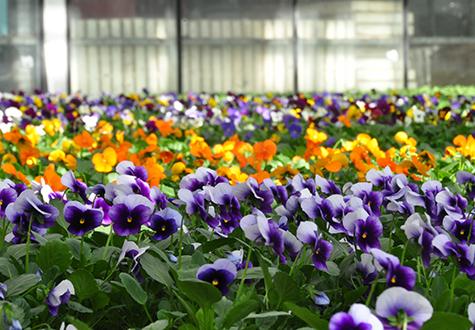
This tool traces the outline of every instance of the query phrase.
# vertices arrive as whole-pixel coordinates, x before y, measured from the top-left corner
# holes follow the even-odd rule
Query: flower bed
[[[4,328],[120,329],[124,328],[241,329],[273,328],[286,329],[310,327],[320,329],[469,329],[475,320],[475,244],[474,212],[475,185],[473,121],[474,99],[448,89],[428,94],[325,94],[284,96],[208,95],[132,95],[91,99],[78,95],[23,95],[3,94],[0,98],[2,148],[0,194],[0,214],[3,218],[0,245],[0,294]]]

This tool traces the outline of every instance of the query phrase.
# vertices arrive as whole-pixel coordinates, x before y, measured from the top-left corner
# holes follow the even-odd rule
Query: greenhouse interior
[[[475,330],[475,0],[0,0],[0,329],[17,330],[57,329],[66,330],[110,329],[183,330],[243,329],[396,330]]]

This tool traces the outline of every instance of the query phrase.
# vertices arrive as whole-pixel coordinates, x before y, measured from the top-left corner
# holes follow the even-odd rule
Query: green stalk
[[[6,234],[6,232],[9,226],[9,221],[7,221],[4,217],[2,227],[2,232],[0,245],[0,249],[4,248],[3,247]]]
[[[80,246],[80,250],[79,254],[80,260],[80,267],[84,266],[83,265],[83,251],[84,239],[84,235],[81,236]]]
[[[365,305],[368,306],[369,306],[370,303],[376,287],[377,282],[376,279],[375,279],[371,286],[370,291],[366,300]]]
[[[110,231],[107,239],[106,244],[103,251],[102,255],[102,259],[104,259],[106,255],[106,252],[110,244],[112,237],[113,232],[112,227],[112,223],[110,226]]]
[[[30,252],[31,236],[32,220],[30,217],[29,222],[27,236],[26,248],[25,267],[25,273],[28,273],[29,271],[29,258]]]
[[[242,292],[244,286],[245,280],[247,273],[248,267],[250,260],[252,252],[252,246],[249,246],[248,255],[246,261],[245,268],[244,268],[241,280],[237,293],[237,298],[239,298]]]
[[[179,236],[178,249],[179,249],[178,254],[178,271],[182,270],[181,269],[182,261],[182,252],[183,234],[183,220],[181,223]]]
[[[455,281],[457,274],[457,268],[454,264],[453,270],[451,283],[450,290],[450,298],[449,309],[449,313],[452,309],[454,300],[454,297]]]

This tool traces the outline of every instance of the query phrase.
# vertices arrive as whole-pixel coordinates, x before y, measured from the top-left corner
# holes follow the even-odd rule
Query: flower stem
[[[30,252],[31,236],[32,220],[30,217],[29,222],[27,234],[26,248],[25,267],[25,273],[28,273],[29,271],[29,256]]]
[[[370,291],[366,300],[365,305],[368,306],[369,306],[370,303],[374,292],[376,287],[377,282],[376,279],[375,279],[371,286]]]
[[[106,244],[103,251],[102,255],[102,259],[104,259],[106,255],[106,253],[111,241],[113,232],[112,227],[112,225],[110,225],[110,229],[109,234],[107,239]]]
[[[148,319],[149,319],[150,323],[153,323],[153,320],[150,314],[146,305],[145,303],[143,306],[143,307]]]
[[[182,252],[183,234],[183,220],[181,223],[179,235],[178,250],[179,248],[178,255],[178,268],[179,272],[181,270],[182,258]]]
[[[239,298],[243,289],[247,272],[251,256],[252,252],[252,246],[249,246],[248,254],[247,257],[241,280],[237,293],[237,297]]]
[[[2,232],[0,245],[0,249],[2,249],[3,248],[6,234],[6,232],[9,226],[9,221],[7,221],[4,217],[2,227]]]
[[[454,264],[453,270],[451,283],[450,290],[450,300],[449,307],[448,311],[450,312],[451,311],[453,307],[454,297],[455,281],[457,274],[457,268]]]
[[[79,254],[80,260],[80,265],[82,268],[83,264],[83,251],[84,239],[84,235],[81,236],[80,246],[80,250]]]

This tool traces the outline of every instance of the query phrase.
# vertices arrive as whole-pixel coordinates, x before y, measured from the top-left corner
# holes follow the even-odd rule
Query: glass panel
[[[71,83],[73,92],[79,90],[86,93],[96,95],[102,91],[115,93],[134,92],[147,88],[152,92],[164,92],[176,89],[176,39],[175,0],[71,0],[70,14],[71,48]]]
[[[224,92],[231,90],[242,92],[263,92],[267,91],[282,92],[293,91],[292,13],[292,4],[290,0],[183,0],[182,20],[183,50],[183,79],[185,91],[199,91]]]
[[[382,89],[402,87],[403,72],[402,5],[402,0],[336,0],[332,1],[318,0],[299,0],[297,6],[298,50],[299,90],[304,91],[324,90],[331,91],[343,91],[349,89],[369,89],[373,88]]]
[[[0,0],[0,91],[10,91],[19,90],[30,92],[34,89],[40,87],[41,83],[40,77],[41,71],[41,47],[39,41],[39,36],[41,17],[40,4],[39,0]]]
[[[431,85],[466,84],[475,84],[475,71],[469,69],[475,65],[475,59],[473,55],[475,51],[475,0],[456,0],[452,1],[440,0],[409,0],[409,40],[410,44],[409,59],[409,74],[411,86]]]

